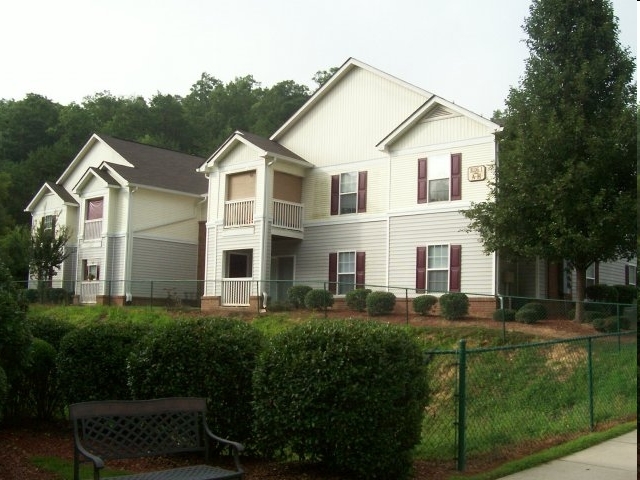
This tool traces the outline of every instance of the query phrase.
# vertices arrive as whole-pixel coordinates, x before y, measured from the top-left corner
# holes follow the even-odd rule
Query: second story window
[[[434,155],[427,158],[418,159],[418,203],[427,203],[461,199],[461,154],[454,154],[450,155]]]
[[[47,230],[55,230],[55,216],[53,215],[47,215],[43,217],[44,229]]]
[[[104,206],[103,198],[94,198],[86,201],[85,223],[84,230],[84,240],[90,240],[99,239],[102,234],[103,204]]]
[[[93,199],[87,200],[86,209],[86,220],[97,220],[103,218],[103,198],[95,198]]]
[[[339,215],[366,212],[367,188],[367,171],[349,172],[331,176],[331,215]]]

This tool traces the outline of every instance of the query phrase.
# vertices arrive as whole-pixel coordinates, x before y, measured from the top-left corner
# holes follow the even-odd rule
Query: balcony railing
[[[303,231],[303,207],[301,204],[279,200],[273,200],[273,226],[276,227],[300,231]]]
[[[254,199],[247,199],[243,200],[225,201],[224,224],[225,227],[234,227],[249,226],[254,224],[254,206],[255,202]]]
[[[101,282],[97,281],[81,281],[80,299],[80,303],[96,303],[96,297],[100,292],[100,288]]]
[[[221,302],[222,306],[250,306],[251,278],[224,278],[222,282],[222,289]]]
[[[84,226],[84,239],[86,240],[99,239],[102,234],[102,219],[97,219],[93,220],[86,220]]]

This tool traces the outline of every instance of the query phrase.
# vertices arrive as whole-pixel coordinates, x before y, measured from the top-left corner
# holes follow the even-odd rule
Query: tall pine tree
[[[469,229],[480,233],[486,251],[531,258],[537,256],[553,260],[567,260],[577,273],[576,291],[578,300],[584,300],[587,267],[593,264],[636,255],[636,86],[633,80],[635,63],[628,49],[620,45],[616,18],[609,0],[533,0],[524,28],[530,53],[520,85],[509,92],[504,113],[504,129],[499,138],[499,156],[495,179],[487,202],[476,204],[464,214],[471,220]],[[577,308],[576,321],[583,321],[583,308]]]

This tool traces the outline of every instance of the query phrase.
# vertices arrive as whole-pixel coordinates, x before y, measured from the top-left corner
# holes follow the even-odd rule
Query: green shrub
[[[220,318],[201,318],[197,319],[183,319],[153,330],[142,339],[138,348],[131,353],[128,359],[128,382],[134,398],[155,398],[171,396],[201,396],[207,398],[209,410],[208,419],[214,430],[223,436],[246,442],[250,439],[252,420],[252,377],[256,361],[264,345],[264,337],[257,329],[243,321]]]
[[[518,322],[528,324],[533,324],[539,321],[540,317],[539,313],[534,309],[528,309],[523,307],[517,311],[515,315],[515,320]]]
[[[467,295],[463,293],[448,293],[441,295],[439,300],[441,313],[444,318],[449,320],[453,320],[462,318],[468,314],[469,302]]]
[[[512,309],[498,309],[493,312],[492,317],[494,321],[500,321],[511,322],[515,320],[516,310]]]
[[[0,422],[2,422],[4,413],[6,406],[7,398],[9,387],[6,373],[2,367],[0,367]]]
[[[413,301],[413,308],[414,312],[420,315],[427,315],[431,312],[432,308],[436,305],[438,301],[437,297],[430,295],[421,295],[414,298]]]
[[[293,308],[303,308],[305,305],[305,297],[308,292],[312,290],[312,287],[304,285],[294,285],[287,290],[287,298],[289,302]]]
[[[346,305],[351,309],[360,312],[364,312],[367,308],[367,299],[368,295],[372,292],[370,289],[357,288],[348,292],[345,297]]]
[[[537,321],[547,319],[548,316],[546,307],[542,303],[536,302],[529,302],[520,308],[518,311],[524,310],[528,310],[532,311],[535,316],[537,316]]]
[[[127,381],[127,372],[126,368],[127,358],[138,341],[149,328],[123,321],[101,321],[69,331],[61,340],[57,363],[61,385],[65,401],[69,403],[93,400],[118,399],[127,399],[131,398]]]
[[[56,349],[49,342],[35,337],[31,345],[28,366],[25,372],[23,385],[25,414],[40,420],[50,420],[57,416],[62,417],[63,404],[56,366]]]
[[[292,453],[300,458],[319,461],[359,478],[406,478],[411,468],[411,451],[421,437],[421,425],[427,394],[426,372],[421,347],[407,330],[374,322],[340,321],[311,321],[278,334],[260,358],[254,378],[256,433],[259,451],[268,456],[286,456]]]
[[[616,303],[631,304],[637,301],[637,293],[638,291],[636,285],[615,285],[612,287],[616,290],[617,296]]]
[[[326,307],[331,307],[334,303],[334,299],[333,295],[330,291],[322,289],[313,289],[308,291],[304,298],[304,304],[307,309],[312,310],[322,310]]]
[[[376,291],[369,294],[366,298],[367,313],[371,316],[377,316],[391,314],[395,308],[396,296],[391,292]]]
[[[585,287],[585,298],[592,301],[596,302],[617,303],[618,299],[618,295],[615,288],[609,285],[601,284],[597,284]]]
[[[69,332],[77,327],[72,322],[51,316],[45,313],[39,314],[33,314],[27,313],[27,322],[33,336],[44,340],[53,346],[56,350],[59,349],[61,339]]]
[[[610,316],[603,318],[596,318],[593,322],[594,329],[599,332],[606,333],[612,333],[617,332],[620,330],[629,330],[629,322],[627,318],[623,316],[619,317],[615,316]]]

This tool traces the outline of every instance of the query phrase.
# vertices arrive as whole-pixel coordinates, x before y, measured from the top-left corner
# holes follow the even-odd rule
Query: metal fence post
[[[405,288],[405,292],[406,318],[406,324],[409,325],[409,307],[408,290],[409,289]]]
[[[154,283],[152,280],[150,283],[150,308],[154,308],[153,307],[154,294],[153,296],[154,289]]]
[[[592,343],[592,338],[590,337],[587,339],[588,343],[588,355],[587,359],[588,365],[588,373],[589,407],[590,429],[592,432],[595,426],[594,417],[594,403],[593,380],[593,363],[592,358],[593,354]]]
[[[457,412],[457,467],[458,471],[464,471],[466,460],[466,437],[466,375],[466,340],[463,339],[459,341],[458,385]]]

